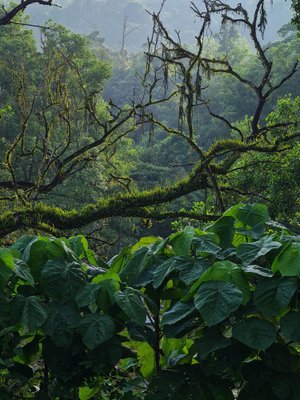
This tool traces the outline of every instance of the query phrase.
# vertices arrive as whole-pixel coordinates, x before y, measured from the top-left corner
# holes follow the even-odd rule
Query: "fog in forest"
[[[37,5],[31,7],[29,13],[32,17],[31,22],[35,24],[43,24],[49,19],[62,24],[78,33],[87,34],[98,31],[106,46],[116,50],[120,47],[124,23],[126,18],[126,32],[129,33],[126,38],[126,46],[129,51],[137,51],[141,50],[151,31],[152,24],[150,14],[145,10],[152,11],[160,10],[161,0],[59,0],[55,3],[61,7],[42,8]],[[171,32],[180,31],[181,40],[185,43],[193,43],[199,25],[199,21],[192,12],[189,0],[167,0],[162,14],[166,25]],[[271,22],[268,27],[264,38],[265,42],[274,41],[278,38],[277,32],[284,24],[288,23],[291,17],[290,4],[282,0],[274,0],[272,5],[268,4],[267,15]],[[242,1],[242,5],[253,11],[256,2],[252,0]],[[231,1],[231,5],[237,5],[238,1]],[[241,27],[241,33],[246,35],[245,29]],[[214,20],[211,28],[214,30]],[[215,20],[215,26],[219,25]]]

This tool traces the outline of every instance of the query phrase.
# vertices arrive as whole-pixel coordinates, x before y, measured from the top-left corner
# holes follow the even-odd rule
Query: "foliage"
[[[284,43],[265,51],[260,39],[266,25],[265,2],[256,2],[254,16],[244,8],[234,8],[228,4],[225,15],[221,3],[210,0],[205,11],[193,6],[193,12],[200,24],[196,42],[191,46],[169,35],[162,20],[163,11],[151,14],[154,22],[152,39],[148,44],[146,61],[137,56],[141,82],[136,91],[131,86],[136,59],[119,61],[119,69],[115,67],[116,77],[106,92],[118,95],[117,104],[103,101],[102,91],[110,72],[108,57],[97,32],[84,38],[50,22],[42,32],[41,46],[37,48],[31,32],[21,25],[28,20],[20,19],[1,27],[0,72],[1,89],[0,104],[1,110],[12,110],[1,117],[1,140],[0,205],[4,212],[0,219],[0,236],[4,237],[19,230],[55,232],[60,235],[59,230],[76,230],[90,224],[87,229],[94,233],[104,228],[109,218],[119,217],[163,220],[167,217],[181,217],[189,201],[204,201],[211,198],[211,204],[204,211],[211,210],[213,215],[199,215],[193,210],[187,210],[187,215],[205,221],[218,216],[225,210],[228,185],[223,186],[224,177],[237,163],[243,153],[256,153],[269,154],[288,150],[286,142],[295,143],[300,133],[276,137],[277,127],[286,128],[291,124],[283,114],[275,125],[266,125],[266,118],[277,95],[284,85],[297,78],[297,42],[293,40],[291,56],[282,61],[279,54],[288,46]],[[214,39],[207,35],[209,20],[222,13],[222,32]],[[238,18],[242,12],[244,19],[240,21],[250,32],[256,51],[238,34],[234,17]],[[236,122],[245,118],[248,122],[247,130],[243,131]],[[113,229],[106,229],[106,234],[111,235]],[[128,228],[123,236],[131,235]]]
[[[296,25],[299,30],[300,24],[300,4],[299,0],[292,0],[292,8],[294,13],[292,22]]]
[[[103,274],[104,269],[97,265],[93,252],[88,249],[86,240],[79,236],[68,240],[42,237],[23,237],[8,249],[2,249],[0,254],[1,270],[0,276],[1,296],[1,385],[1,398],[15,396],[25,398],[35,398],[36,382],[40,388],[36,398],[40,398],[46,391],[53,398],[59,397],[62,389],[65,394],[62,398],[69,398],[77,388],[94,376],[108,373],[121,359],[133,353],[123,345],[124,339],[119,334],[124,328],[125,313],[121,309],[127,310],[127,303],[122,301],[122,295],[126,297],[127,291],[120,292],[120,280],[116,274]],[[141,301],[138,294],[129,292],[127,297],[138,304]],[[116,313],[107,312],[114,304]],[[26,395],[21,391],[25,383],[27,390]],[[120,297],[120,308],[116,303]],[[26,383],[32,378],[32,383]]]
[[[148,44],[146,71],[139,55],[133,59],[110,53],[120,63],[106,92],[118,96],[117,105],[103,101],[102,89],[111,72],[108,57],[97,32],[85,38],[51,23],[43,30],[41,45],[37,47],[31,32],[21,26],[29,20],[1,11],[0,78],[1,164],[4,168],[0,172],[1,201],[0,236],[28,227],[52,234],[116,216],[144,218],[148,221],[176,216],[189,218],[172,226],[179,230],[165,239],[154,236],[142,237],[138,243],[124,248],[108,262],[98,258],[82,235],[58,239],[52,236],[24,236],[8,247],[0,249],[0,399],[72,400],[113,399],[174,400],[178,398],[196,399],[282,400],[297,399],[299,391],[299,307],[300,241],[286,227],[270,220],[264,204],[237,204],[218,217],[225,204],[232,204],[238,197],[271,199],[270,214],[292,221],[299,216],[299,205],[295,195],[299,187],[299,147],[295,140],[298,135],[300,97],[284,96],[274,105],[279,96],[289,92],[297,95],[299,42],[290,27],[281,30],[282,40],[266,49],[257,38],[266,29],[265,1],[254,2],[254,19],[241,4],[236,8],[217,1],[206,1],[206,12],[192,4],[194,13],[202,23],[195,46],[185,46],[181,40],[170,36],[158,13],[151,13],[154,23],[152,40]],[[229,26],[213,39],[205,36],[209,20],[219,13]],[[256,51],[234,29],[237,22],[249,28]],[[178,197],[195,193],[194,206],[186,211]],[[131,95],[137,62],[143,84]],[[191,218],[215,222],[193,228],[189,222]],[[266,165],[284,165],[282,173],[266,172]],[[22,10],[32,3],[51,4],[51,1],[24,1]],[[83,2],[73,2],[73,6],[81,13]],[[71,196],[72,200],[57,201],[50,198]],[[175,206],[157,206],[177,200]],[[149,133],[144,136],[144,127],[149,124]],[[111,12],[111,2],[104,2]],[[130,185],[133,178],[138,185]]]
[[[16,195],[11,196],[11,192],[4,182],[11,177],[12,168],[15,178],[20,182],[31,181],[37,189],[45,192],[41,194],[44,203],[58,205],[67,209],[94,201],[107,192],[114,193],[121,190],[130,179],[123,181],[123,176],[127,177],[130,170],[135,166],[138,150],[132,146],[133,142],[130,137],[122,137],[127,129],[125,125],[106,141],[101,139],[102,127],[96,126],[95,121],[88,116],[87,107],[93,106],[97,111],[98,122],[101,123],[107,119],[109,106],[103,99],[100,92],[110,74],[110,64],[103,55],[90,49],[88,39],[67,30],[61,26],[50,23],[42,33],[42,41],[39,47],[35,41],[33,32],[21,26],[9,25],[1,28],[0,62],[1,66],[0,123],[1,146],[0,151],[1,164],[0,179],[0,207],[3,212],[20,204],[20,197],[37,198],[33,192],[31,184],[23,186]],[[102,227],[103,234],[109,242],[112,230],[116,237],[114,226],[124,232],[121,223],[112,222],[110,229],[105,229],[105,221],[90,230]],[[100,139],[103,148],[76,155],[77,151]],[[59,155],[69,160],[67,170],[57,158]],[[86,183],[82,191],[82,181]],[[45,183],[47,188],[41,189]],[[23,19],[19,23],[28,21]],[[130,233],[130,226],[126,232]],[[119,138],[117,145],[115,141]]]
[[[299,197],[297,194],[300,188],[299,173],[299,144],[295,144],[289,151],[283,154],[265,155],[254,155],[246,154],[238,161],[233,169],[229,172],[224,180],[225,186],[234,187],[240,193],[244,193],[244,201],[255,198],[260,197],[267,203],[271,216],[279,220],[295,225],[299,223]],[[278,137],[283,137],[289,132],[297,132],[300,112],[300,97],[283,96],[277,103],[273,110],[266,119],[269,125],[276,124],[283,115],[292,125],[288,128],[279,128],[273,133]],[[236,192],[228,190],[227,197],[227,204],[232,204],[236,198]],[[268,171],[266,172],[266,165],[269,165]],[[244,121],[244,128],[248,121]]]
[[[0,336],[1,354],[0,389],[1,399],[120,399],[171,400],[182,396],[192,399],[257,399],[280,400],[296,398],[299,388],[299,312],[298,308],[300,251],[299,237],[289,233],[285,227],[272,222],[264,204],[239,204],[226,211],[218,221],[201,229],[188,226],[164,240],[158,237],[143,237],[137,243],[124,249],[107,263],[94,256],[83,236],[58,239],[51,237],[22,237],[11,246],[0,250]]]

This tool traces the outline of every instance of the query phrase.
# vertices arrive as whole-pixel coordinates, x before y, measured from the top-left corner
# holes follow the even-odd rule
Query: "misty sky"
[[[55,2],[63,8],[34,6],[30,8],[33,23],[43,24],[46,20],[50,18],[57,22],[61,23],[76,32],[88,34],[94,31],[99,31],[101,37],[105,38],[105,44],[113,49],[117,50],[121,39],[124,17],[128,16],[128,29],[139,27],[132,34],[128,36],[126,44],[129,50],[134,51],[141,50],[143,45],[151,31],[151,18],[144,9],[154,10],[159,7],[161,0],[58,0]],[[183,42],[189,43],[193,42],[199,22],[195,17],[189,7],[190,0],[167,0],[163,15],[166,25],[170,31],[180,30]],[[265,36],[265,42],[277,40],[277,31],[283,25],[289,22],[291,18],[290,1],[280,0],[274,0],[273,5],[268,5],[268,14],[269,24]],[[245,0],[240,2],[246,7],[253,10],[256,0]],[[238,2],[234,0],[229,0],[229,4],[236,5]],[[241,31],[245,36],[246,32]]]

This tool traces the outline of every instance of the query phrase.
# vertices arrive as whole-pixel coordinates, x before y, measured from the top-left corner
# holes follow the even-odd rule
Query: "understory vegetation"
[[[299,349],[300,337],[299,286],[300,246],[299,237],[292,234],[283,226],[270,220],[265,206],[261,204],[240,205],[229,208],[216,222],[201,229],[188,226],[164,239],[157,237],[143,237],[135,244],[125,248],[108,262],[96,257],[83,236],[57,239],[43,236],[23,236],[9,247],[0,250],[1,273],[0,280],[1,290],[0,309],[1,361],[0,388],[1,399],[166,399],[264,399],[273,400],[296,399],[299,393]]]

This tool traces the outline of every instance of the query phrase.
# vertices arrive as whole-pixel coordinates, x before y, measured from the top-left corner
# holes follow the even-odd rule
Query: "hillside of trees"
[[[209,400],[297,400],[300,392],[299,371],[300,161],[299,127],[300,109],[300,5],[299,1],[245,1],[201,0],[192,2],[104,0],[25,0],[17,2],[0,1],[0,350],[0,400],[172,400],[176,399]]]
[[[200,154],[216,147],[216,141],[227,139],[232,143],[243,135],[251,136],[251,118],[256,113],[259,120],[255,129],[266,133],[272,124],[293,136],[297,125],[299,74],[295,67],[299,52],[299,40],[294,26],[287,24],[279,30],[279,40],[268,45],[268,60],[273,63],[271,75],[260,54],[256,54],[255,45],[240,33],[240,26],[228,23],[217,33],[203,37],[203,51],[209,58],[207,63],[201,66],[201,94],[197,105],[185,115],[183,111],[189,100],[189,93],[180,93],[186,79],[181,71],[159,65],[159,59],[144,81],[145,58],[143,53],[129,53],[107,49],[98,33],[94,32],[84,37],[50,21],[49,29],[41,30],[41,42],[36,44],[34,32],[21,25],[10,25],[1,30],[2,38],[1,63],[3,72],[2,85],[2,157],[6,168],[2,171],[3,208],[8,212],[30,205],[40,207],[39,202],[67,210],[77,209],[111,195],[116,202],[121,193],[127,203],[133,195],[133,208],[131,212],[125,207],[129,217],[143,216],[144,224],[134,219],[128,224],[117,218],[107,224],[106,215],[119,217],[121,207],[112,205],[113,212],[106,210],[101,218],[94,217],[97,208],[91,212],[90,225],[84,232],[89,237],[103,241],[105,251],[110,251],[105,243],[116,243],[119,249],[141,234],[170,233],[172,219],[157,225],[160,215],[155,216],[150,209],[137,211],[138,190],[151,191],[144,196],[160,196],[159,187],[179,185],[175,197],[181,197],[181,188],[187,176],[191,179],[197,167]],[[194,216],[193,207],[198,207],[196,214],[213,216],[237,201],[267,201],[271,215],[287,223],[294,221],[299,211],[298,195],[286,196],[287,190],[294,192],[298,187],[295,159],[288,153],[270,154],[270,149],[248,154],[240,153],[228,170],[218,175],[222,188],[215,193],[210,183],[203,183],[193,189],[186,189],[190,194],[172,206],[161,208],[161,214],[169,217]],[[81,233],[84,223],[75,221],[68,224],[55,222],[60,216],[52,215],[41,221],[49,229],[67,230]],[[222,61],[225,56],[235,74],[224,71],[213,73],[215,59]],[[261,103],[253,86],[258,83],[261,78],[262,92],[270,85],[276,86]],[[268,179],[264,173],[267,164],[286,172]],[[8,226],[4,217],[2,233],[22,228],[22,222]],[[225,164],[221,149],[214,155],[221,168]],[[191,129],[195,138],[191,143],[182,130]],[[41,12],[53,8],[36,6]],[[196,52],[198,44],[196,40],[191,48]],[[286,176],[291,177],[283,187],[281,179],[286,180]],[[190,79],[198,81],[193,71]],[[197,96],[193,89],[189,89],[191,96]],[[267,146],[273,147],[272,143],[267,137]],[[256,36],[261,40],[263,35],[258,31]],[[87,189],[82,194],[82,181]],[[169,73],[169,82],[162,82]],[[166,46],[173,45],[167,37]],[[184,56],[188,62],[189,54],[185,52]],[[61,218],[69,218],[62,211]],[[212,165],[214,176],[218,171]],[[293,150],[297,155],[297,145]]]

